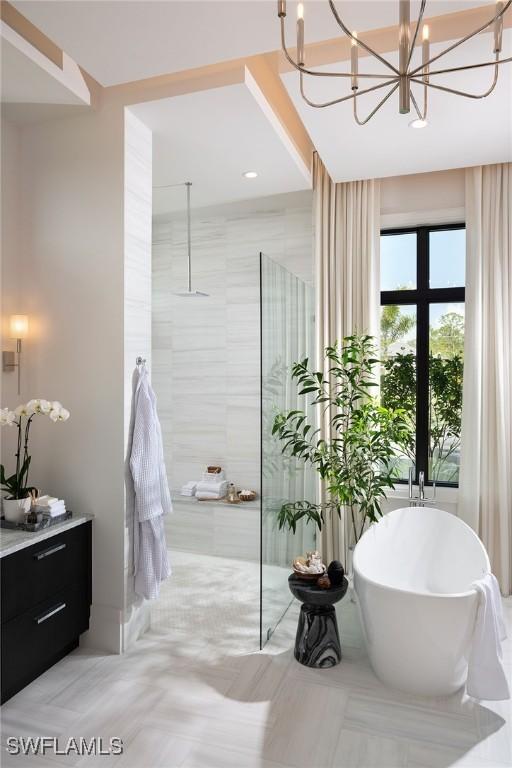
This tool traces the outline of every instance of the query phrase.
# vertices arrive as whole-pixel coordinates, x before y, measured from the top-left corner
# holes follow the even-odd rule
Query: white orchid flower
[[[26,407],[29,414],[47,414],[51,411],[52,407],[51,403],[47,400],[43,399],[34,399],[28,402]]]
[[[52,408],[49,414],[50,419],[55,422],[62,421],[67,421],[70,415],[69,411],[63,407],[59,402],[52,403]]]
[[[10,411],[7,407],[0,410],[0,426],[11,426],[15,423],[16,415],[13,411]]]
[[[21,405],[17,406],[14,412],[17,417],[26,416],[32,415],[29,412],[26,404],[19,404]]]

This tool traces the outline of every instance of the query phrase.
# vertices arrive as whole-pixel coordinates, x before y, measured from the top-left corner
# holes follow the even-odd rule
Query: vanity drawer
[[[59,592],[65,587],[86,581],[90,571],[91,549],[91,525],[90,521],[53,536],[5,557],[1,561],[1,597],[2,605],[1,614],[2,622],[8,621],[30,609]]]
[[[62,590],[24,613],[2,624],[1,631],[2,701],[7,699],[52,665],[78,644],[78,635],[88,629],[90,609],[86,582]]]

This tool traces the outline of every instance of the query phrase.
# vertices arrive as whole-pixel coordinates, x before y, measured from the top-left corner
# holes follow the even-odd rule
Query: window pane
[[[416,259],[417,249],[416,245],[417,239],[416,233],[403,233],[405,234],[382,235],[380,240],[381,280],[381,291],[416,289],[417,283],[417,263]]]
[[[429,340],[430,344],[429,367],[429,476],[432,480],[445,482],[458,483],[459,476],[463,367],[464,325],[464,303],[459,303],[430,304],[430,317]]]
[[[416,420],[416,306],[386,305],[381,307],[381,402],[384,407],[405,409],[406,416],[414,432]],[[408,479],[409,468],[415,464],[415,440],[404,453],[397,450],[396,465],[398,479]]]
[[[429,233],[429,250],[430,254],[429,275],[429,282],[430,288],[438,288],[461,287],[465,286],[465,229],[434,231]]]

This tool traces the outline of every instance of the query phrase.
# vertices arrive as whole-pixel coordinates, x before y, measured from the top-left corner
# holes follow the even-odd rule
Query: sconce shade
[[[24,315],[10,315],[10,332],[11,338],[16,339],[26,339],[28,335],[29,323],[28,316]]]

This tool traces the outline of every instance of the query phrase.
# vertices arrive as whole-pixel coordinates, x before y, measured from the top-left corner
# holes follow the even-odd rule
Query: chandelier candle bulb
[[[408,114],[410,111],[410,84],[407,74],[410,46],[410,0],[399,0],[399,71],[400,75],[399,86],[399,110],[401,114]]]
[[[430,48],[429,33],[429,29],[428,25],[423,25],[422,44],[422,53],[423,75],[423,81],[428,84],[429,78],[428,74],[429,70],[428,62],[430,58]]]
[[[357,32],[353,30],[352,34],[353,36],[351,42],[351,72],[352,76],[351,81],[351,87],[353,91],[358,90],[358,55]]]
[[[494,22],[494,53],[500,53],[502,49],[502,42],[503,20],[503,15]],[[503,3],[499,0],[496,4],[496,13],[501,13],[503,7]]]
[[[297,9],[297,57],[299,66],[304,66],[305,59],[304,56],[304,8],[302,3],[299,3]]]

